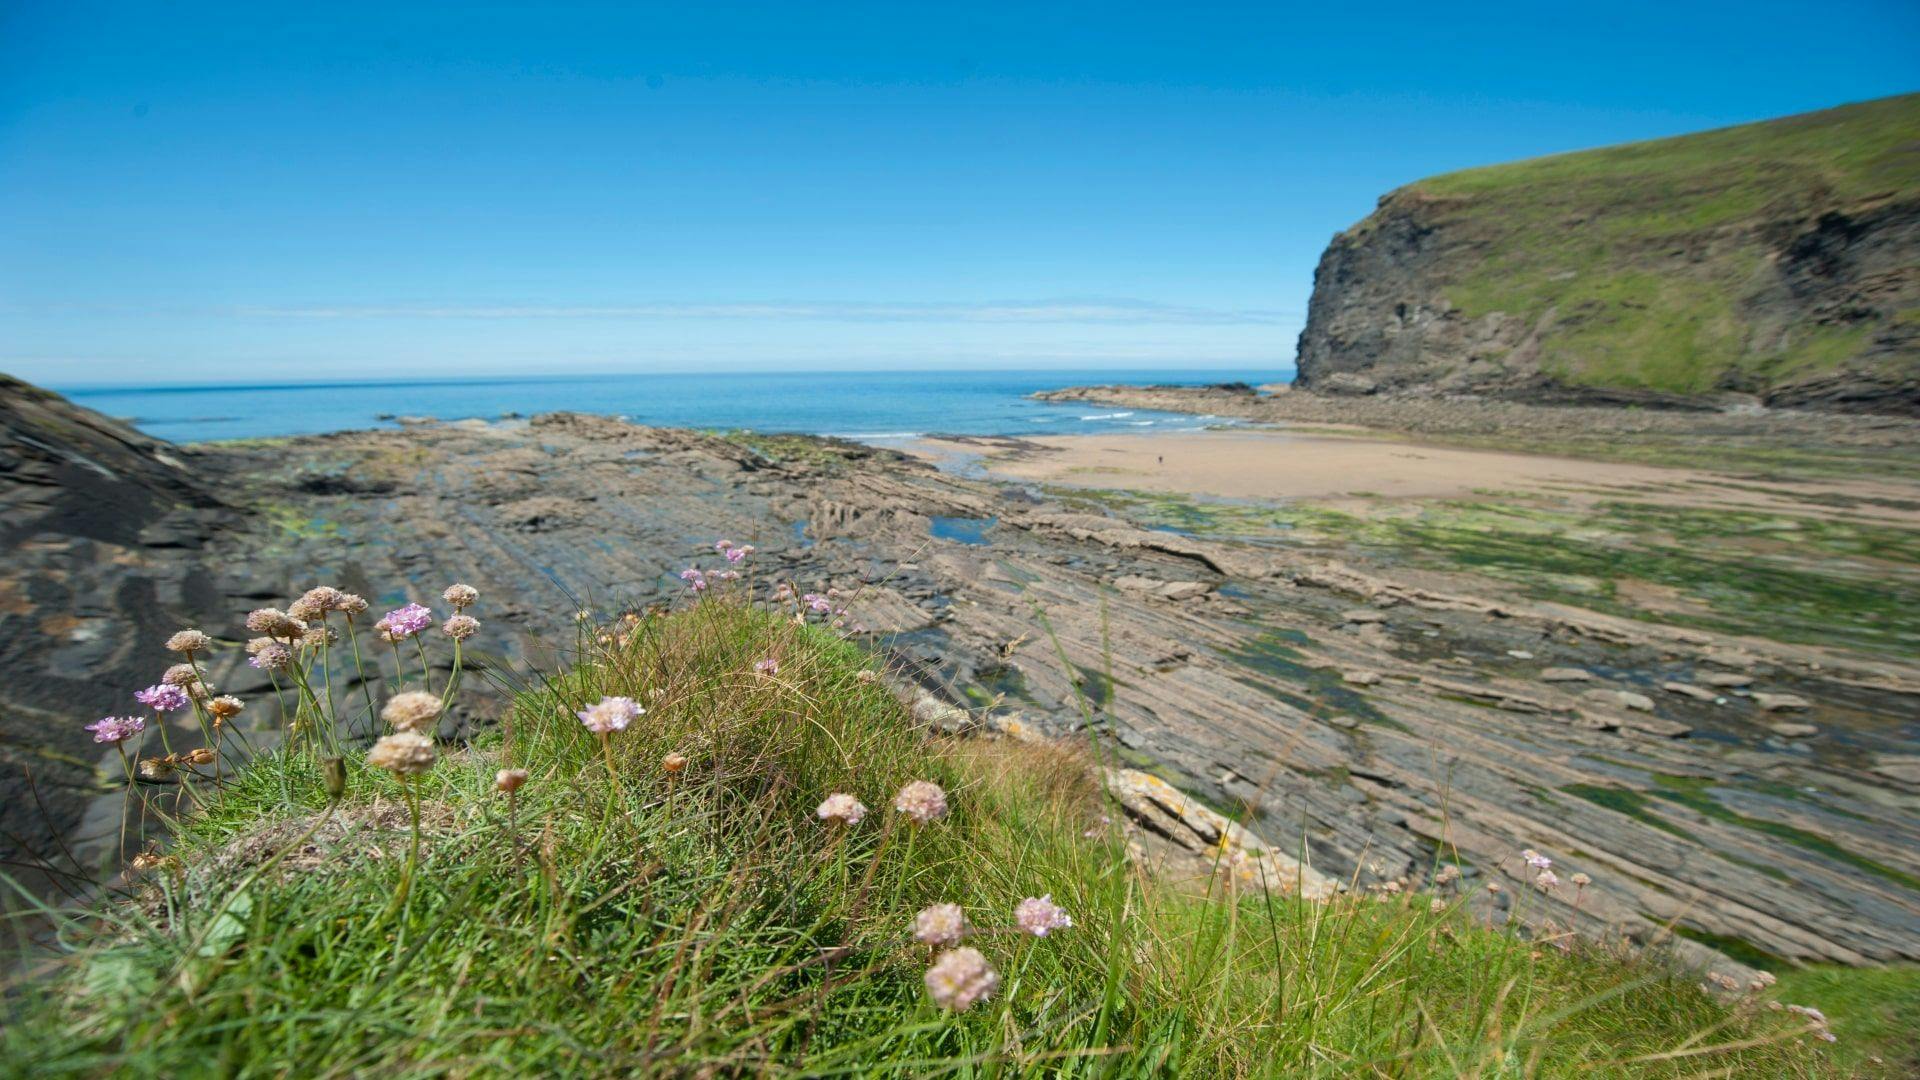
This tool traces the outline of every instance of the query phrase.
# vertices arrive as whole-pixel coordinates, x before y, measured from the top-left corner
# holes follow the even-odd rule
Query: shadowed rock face
[[[1866,663],[1672,630],[1561,608],[1434,590],[1307,552],[1144,529],[1118,517],[1070,511],[1032,493],[946,475],[900,455],[828,440],[741,441],[560,413],[525,422],[436,424],[181,452],[130,442],[117,475],[145,491],[140,529],[105,540],[48,525],[13,537],[3,579],[10,679],[0,684],[9,793],[30,770],[49,799],[50,822],[10,794],[6,858],[63,860],[55,843],[107,832],[99,815],[82,825],[88,794],[113,788],[108,762],[78,729],[161,671],[165,634],[186,624],[235,641],[243,612],[325,582],[363,593],[379,607],[432,598],[456,579],[481,588],[479,647],[505,667],[550,666],[581,605],[605,612],[685,600],[676,572],[696,561],[712,568],[715,537],[756,544],[749,582],[851,593],[852,617],[907,681],[944,700],[977,704],[998,697],[996,728],[1067,735],[1093,724],[1130,765],[1150,767],[1215,807],[1249,807],[1273,852],[1358,887],[1424,878],[1439,847],[1468,867],[1460,887],[1503,910],[1526,886],[1516,852],[1530,846],[1595,879],[1575,908],[1568,892],[1528,902],[1534,914],[1652,941],[1670,920],[1704,940],[1739,937],[1779,956],[1852,962],[1920,957],[1920,789],[1891,756],[1883,773],[1859,767],[1899,748],[1899,723],[1920,699],[1920,674],[1903,665]],[[1783,721],[1741,698],[1731,707],[1655,691],[1652,712],[1618,694],[1667,681],[1717,686],[1746,676],[1757,689],[1841,705],[1857,722],[1840,754],[1774,749],[1766,725]],[[257,702],[246,717],[272,725],[264,680],[225,649],[211,681]],[[498,703],[476,678],[462,695],[460,722],[481,722]],[[965,542],[934,536],[936,516],[996,522]],[[1548,668],[1582,668],[1593,680],[1550,682],[1535,677]],[[29,498],[15,469],[1,498]]]
[[[1479,169],[1421,181],[1388,194],[1372,215],[1334,238],[1320,261],[1298,352],[1299,387],[1332,393],[1470,393],[1532,401],[1685,407],[1740,394],[1772,405],[1920,414],[1920,172],[1910,149],[1920,137],[1920,94],[1739,128]]]

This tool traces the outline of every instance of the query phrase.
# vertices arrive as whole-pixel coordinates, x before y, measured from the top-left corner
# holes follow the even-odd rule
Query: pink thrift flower
[[[680,572],[679,577],[687,584],[689,589],[698,592],[706,589],[708,585],[705,573],[697,568],[689,568]]]
[[[779,662],[774,658],[768,657],[762,659],[755,664],[753,669],[760,674],[770,676],[777,674],[779,670]]]
[[[389,612],[380,620],[390,638],[395,641],[410,637],[428,628],[434,622],[432,613],[429,609],[417,603],[409,603],[403,607]]]
[[[959,943],[971,930],[963,910],[958,904],[945,903],[932,905],[916,914],[913,937],[925,945],[947,945]]]
[[[985,958],[977,949],[962,947],[943,953],[925,973],[924,982],[930,995],[939,1006],[955,1012],[965,1011],[976,1002],[990,997],[999,984],[999,977],[987,963]]]
[[[867,809],[855,796],[845,793],[835,793],[829,795],[817,809],[817,816],[823,821],[837,821],[848,826],[857,825],[867,813]]]
[[[1559,880],[1551,870],[1542,870],[1534,880],[1534,885],[1543,892],[1547,892],[1558,886]]]
[[[96,743],[119,743],[133,737],[143,731],[146,724],[145,718],[138,716],[116,717],[109,716],[85,727],[85,730],[92,732]]]
[[[733,547],[732,542],[726,539],[721,539],[716,542],[714,546],[717,551],[725,552]]]
[[[190,698],[185,689],[175,685],[162,683],[134,693],[136,700],[157,712],[171,712],[187,707],[190,703]]]
[[[725,552],[725,556],[728,562],[737,564],[741,562],[750,554],[753,548],[744,546],[730,549]]]
[[[944,791],[938,785],[925,781],[913,781],[903,787],[896,797],[894,806],[897,811],[907,816],[918,824],[926,824],[946,814],[948,809]]]
[[[634,719],[646,711],[629,697],[606,696],[599,702],[580,711],[576,714],[589,731],[599,734],[606,734],[611,732],[625,730]]]
[[[1524,849],[1522,853],[1524,859],[1528,866],[1542,871],[1547,870],[1552,866],[1552,860],[1532,849]]]
[[[1052,902],[1051,894],[1036,898],[1026,898],[1017,905],[1015,914],[1016,920],[1022,931],[1037,937],[1044,937],[1054,930],[1071,928],[1073,924],[1070,916],[1060,907]]]

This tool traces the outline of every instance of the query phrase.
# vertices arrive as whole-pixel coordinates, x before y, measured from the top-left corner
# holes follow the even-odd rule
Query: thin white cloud
[[[479,320],[519,319],[694,320],[700,319],[1021,324],[1055,323],[1068,324],[1286,325],[1298,323],[1299,313],[1277,309],[1220,309],[1130,300],[1052,300],[1027,302],[960,303],[847,302],[835,303],[654,303],[609,305],[374,305],[244,307],[232,309],[232,314],[249,317],[342,320],[369,319],[446,319]]]

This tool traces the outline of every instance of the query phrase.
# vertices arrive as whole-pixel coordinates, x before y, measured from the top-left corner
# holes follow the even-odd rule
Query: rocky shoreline
[[[1920,701],[1920,670],[1910,663],[1643,623],[1571,607],[1436,587],[1430,579],[1320,551],[1142,526],[1120,510],[1092,511],[1032,488],[958,476],[904,455],[824,438],[712,436],[572,414],[185,448],[167,446],[17,385],[5,388],[0,493],[11,526],[0,588],[10,680],[0,687],[0,751],[14,797],[4,804],[7,860],[64,867],[50,882],[71,887],[106,844],[95,796],[109,787],[109,764],[79,729],[165,667],[165,633],[188,624],[232,640],[237,613],[325,582],[364,592],[376,605],[433,597],[448,581],[469,581],[488,595],[488,661],[504,671],[551,665],[581,606],[609,614],[677,601],[680,571],[723,536],[759,547],[760,576],[848,594],[862,641],[885,654],[927,723],[1050,738],[1084,731],[1082,701],[1123,765],[1169,779],[1204,805],[1250,815],[1264,838],[1350,888],[1382,890],[1425,879],[1440,847],[1459,856],[1479,906],[1504,912],[1529,885],[1514,852],[1536,847],[1594,884],[1535,904],[1554,922],[1645,943],[1670,939],[1682,954],[1861,963],[1920,958],[1920,768],[1904,733]],[[1263,419],[1356,419],[1306,395],[1098,388],[1061,396]],[[1908,435],[1854,421],[1798,437],[1899,454]],[[211,673],[220,690],[257,698],[271,691],[260,674],[231,659]],[[484,723],[493,707],[476,679],[460,723]],[[1775,730],[1792,721],[1833,733],[1811,740]],[[1665,418],[1622,419],[1663,436]]]

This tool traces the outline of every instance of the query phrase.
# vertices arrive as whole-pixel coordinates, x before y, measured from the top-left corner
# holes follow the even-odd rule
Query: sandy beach
[[[1852,479],[1815,484],[1773,480],[1766,492],[1708,470],[1636,464],[1316,432],[1249,430],[1147,435],[1085,435],[1020,439],[954,438],[920,440],[902,449],[949,468],[976,470],[987,478],[1056,486],[1265,501],[1307,499],[1332,506],[1381,500],[1462,499],[1486,494],[1547,493],[1577,504],[1614,496],[1647,502],[1805,513],[1807,496],[1840,491],[1864,501],[1839,512],[1858,519],[1913,524],[1920,514],[1889,502],[1914,498],[1915,486],[1894,480]]]

